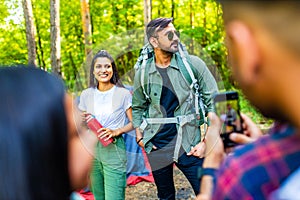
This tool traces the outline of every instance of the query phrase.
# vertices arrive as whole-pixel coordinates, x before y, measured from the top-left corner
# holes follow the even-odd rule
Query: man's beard
[[[162,50],[160,51],[162,51],[164,55],[174,55],[172,54],[177,53],[169,50],[160,49]]]
[[[174,41],[174,43],[173,41],[169,47],[161,47],[160,45],[160,48],[162,51],[163,52],[166,54],[173,54],[179,51],[179,42]],[[175,44],[177,47],[178,48],[172,48]]]

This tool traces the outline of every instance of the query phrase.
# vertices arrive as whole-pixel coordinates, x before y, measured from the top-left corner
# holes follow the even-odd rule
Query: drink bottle
[[[98,138],[98,140],[103,144],[101,145],[106,146],[113,142],[113,138],[108,139],[110,140],[105,140],[105,138],[102,138],[98,137],[100,133],[99,130],[103,127],[94,116],[88,113],[84,116],[86,116],[86,119],[87,125],[91,131],[92,130],[95,133]]]

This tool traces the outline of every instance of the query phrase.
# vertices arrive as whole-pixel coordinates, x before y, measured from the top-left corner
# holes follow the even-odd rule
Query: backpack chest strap
[[[178,162],[179,153],[182,142],[183,126],[188,123],[195,119],[196,119],[196,114],[188,114],[190,115],[185,115],[168,118],[147,118],[143,119],[143,121],[140,127],[141,130],[144,131],[148,124],[165,124],[174,123],[179,125],[176,143],[174,152],[173,159],[176,162]]]

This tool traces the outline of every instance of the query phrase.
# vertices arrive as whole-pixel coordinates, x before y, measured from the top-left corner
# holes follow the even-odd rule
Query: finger
[[[105,139],[104,140],[106,141],[113,137],[113,135],[111,134],[107,134],[105,138],[104,136]]]
[[[97,130],[97,132],[101,132],[104,131],[102,132],[107,131],[109,130],[106,128],[99,128],[101,129]]]
[[[193,154],[195,150],[195,149],[192,145],[190,152],[187,153],[188,157],[190,155],[194,155]]]
[[[201,146],[197,148],[197,149],[193,154],[194,156],[199,157],[203,157],[205,152],[205,148],[202,147],[204,147],[202,144]]]
[[[242,113],[241,112],[241,117],[243,120],[243,126],[246,130],[247,129],[250,127],[257,127],[255,123],[253,122],[251,118],[246,115]]]
[[[244,119],[242,120],[248,124],[254,124],[254,123],[251,119],[251,118],[246,115],[247,114],[241,113],[241,117]]]
[[[249,137],[243,134],[233,133],[229,135],[229,138],[233,141],[239,144],[246,144],[252,142],[254,142],[252,141],[254,140]]]
[[[102,139],[108,136],[108,135],[107,131],[100,131],[98,135],[99,138]]]
[[[256,139],[263,135],[261,130],[247,115],[243,114],[241,114],[241,118],[242,117],[244,122],[243,123],[243,128],[245,129],[244,133],[249,135],[252,139]]]

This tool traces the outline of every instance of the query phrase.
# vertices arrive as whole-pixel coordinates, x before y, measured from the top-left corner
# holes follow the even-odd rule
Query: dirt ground
[[[126,200],[154,200],[158,199],[157,196],[157,192],[156,187],[154,183],[145,182],[141,182],[133,186],[127,186],[126,191]],[[174,170],[174,179],[176,191],[176,199],[179,200],[191,200],[195,198],[194,192],[193,191],[189,183],[185,177],[179,169],[175,167]]]

